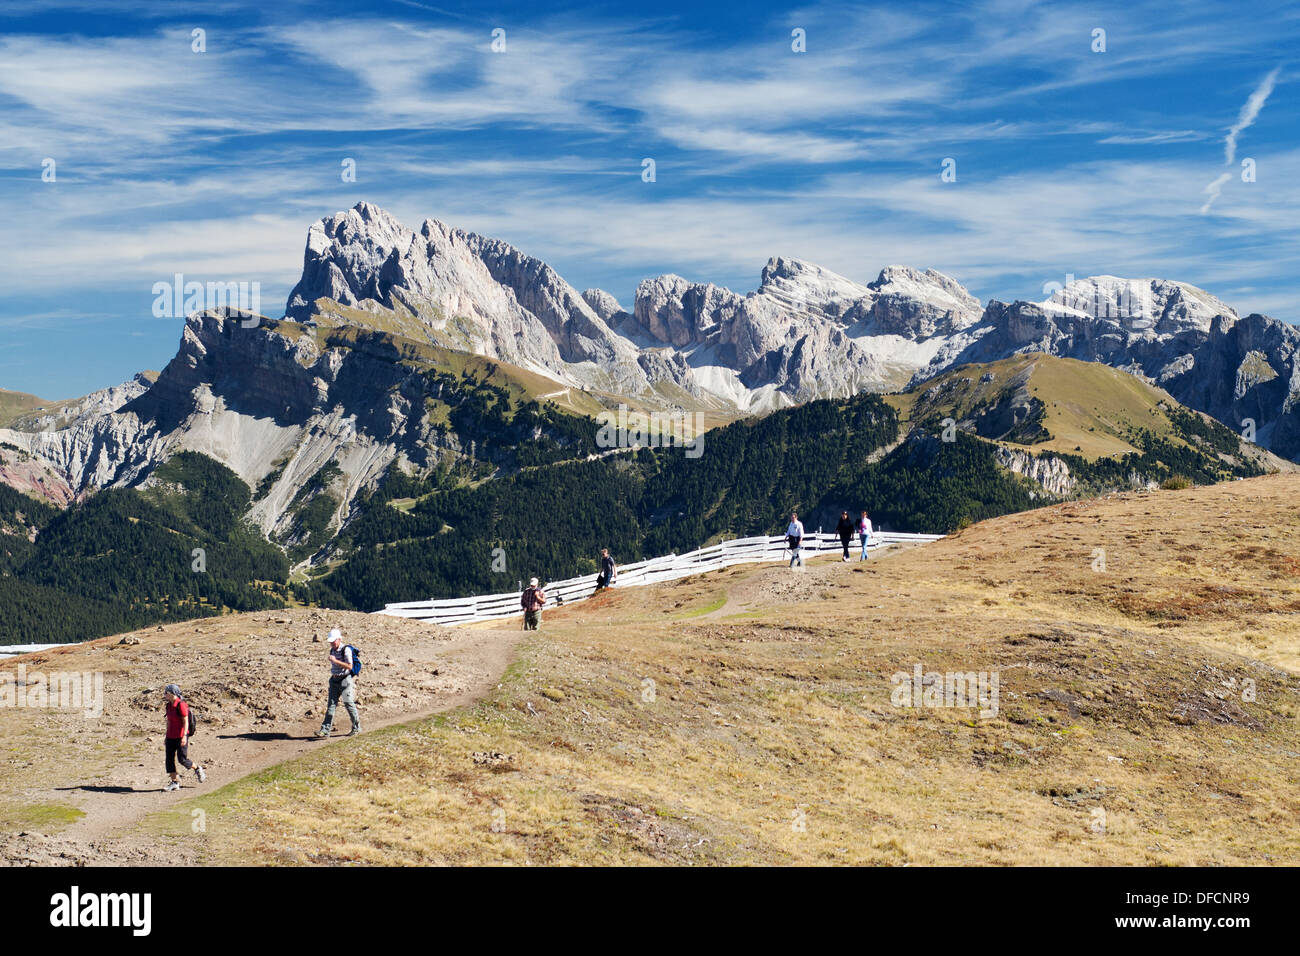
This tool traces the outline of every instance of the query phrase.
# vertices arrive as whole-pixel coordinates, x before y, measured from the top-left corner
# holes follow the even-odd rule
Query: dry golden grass
[[[1275,476],[1210,488],[1117,496],[988,521],[946,540],[865,564],[813,563],[803,575],[774,566],[737,568],[656,588],[616,591],[549,615],[490,698],[452,715],[369,734],[232,785],[201,800],[208,813],[207,854],[214,860],[254,863],[412,863],[1293,864],[1300,862],[1300,794],[1295,769],[1300,751],[1300,630],[1296,622],[1300,478]],[[927,671],[988,671],[1000,674],[999,713],[987,719],[968,709],[895,707],[890,676],[920,662]],[[174,822],[188,829],[189,803]]]
[[[12,391],[0,388],[0,427],[7,427],[16,419],[46,406],[54,404],[30,394]]]
[[[1169,419],[1159,406],[1177,404],[1169,394],[1129,374],[1097,362],[1087,362],[1037,353],[1024,353],[990,363],[957,367],[910,392],[885,397],[906,424],[911,422],[920,408],[924,414],[942,413],[965,419],[1023,388],[1024,396],[1042,401],[1042,426],[1052,437],[1028,445],[1002,440],[1003,445],[1040,454],[1047,452],[1075,453],[1088,458],[1122,455],[1138,451],[1131,441],[1136,430],[1145,430],[1176,445],[1186,444],[1174,431]],[[932,390],[945,386],[936,399],[926,398]],[[986,374],[994,376],[986,383]]]

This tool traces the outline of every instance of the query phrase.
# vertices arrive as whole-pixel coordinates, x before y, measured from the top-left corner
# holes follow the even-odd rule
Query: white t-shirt
[[[801,539],[804,535],[804,526],[800,521],[794,520],[789,525],[786,532],[787,537],[795,537]]]

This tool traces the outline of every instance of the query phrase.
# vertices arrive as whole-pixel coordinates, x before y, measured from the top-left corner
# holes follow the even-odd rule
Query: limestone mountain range
[[[310,479],[331,463],[339,469],[337,524],[345,521],[354,498],[392,468],[423,470],[447,456],[473,455],[458,435],[430,422],[426,395],[412,378],[420,347],[484,357],[530,374],[539,400],[566,393],[594,409],[624,400],[647,408],[707,410],[723,419],[866,390],[895,391],[963,364],[1037,352],[1111,365],[1158,386],[1186,406],[1203,411],[1285,458],[1300,458],[1300,425],[1296,417],[1300,330],[1270,317],[1239,313],[1207,292],[1177,281],[1100,276],[1072,281],[1045,301],[980,302],[956,281],[934,270],[889,265],[864,284],[798,258],[772,257],[749,294],[668,274],[642,280],[629,309],[603,289],[575,290],[549,265],[508,244],[429,219],[414,231],[377,206],[362,203],[310,226],[301,277],[288,298],[283,319],[252,322],[237,314],[211,310],[187,318],[177,354],[154,381],[146,376],[0,429],[0,479],[61,502],[105,486],[145,483],[155,466],[180,449],[201,451],[226,463],[253,487],[263,487],[251,516],[268,535],[285,529],[291,506]]]

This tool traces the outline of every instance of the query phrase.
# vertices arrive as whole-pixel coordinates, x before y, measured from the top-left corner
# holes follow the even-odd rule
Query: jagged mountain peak
[[[616,297],[601,289],[593,288],[585,290],[581,293],[583,299],[594,312],[603,320],[608,322],[626,311]]]
[[[909,266],[893,265],[883,268],[876,279],[867,286],[878,295],[896,295],[927,302],[938,308],[946,308],[959,318],[959,327],[964,327],[979,317],[981,310],[980,302],[963,286],[950,276],[932,269],[918,270]]]
[[[878,289],[892,282],[910,281],[919,283],[928,281],[939,280],[957,284],[951,278],[932,269],[919,270],[911,266],[896,264],[891,264],[882,268],[878,276],[869,286],[874,289]]]
[[[794,257],[774,256],[768,260],[761,273],[759,290],[772,283],[784,280],[795,280],[841,284],[850,290],[864,289],[864,286],[829,269],[807,260]]]
[[[412,233],[387,211],[368,202],[359,202],[354,207],[320,219],[309,227],[308,251],[323,251],[332,244],[343,244],[367,240],[373,248],[391,248],[404,239],[409,239]]]
[[[762,270],[760,284],[756,294],[769,296],[797,311],[813,311],[832,316],[840,316],[854,303],[872,294],[867,287],[821,266],[801,259],[785,257],[772,257]]]
[[[1038,305],[1050,314],[1117,321],[1136,331],[1151,329],[1172,331],[1187,327],[1208,333],[1216,317],[1224,316],[1232,323],[1240,317],[1236,311],[1207,291],[1187,283],[1161,278],[1127,278],[1105,274],[1071,280]]]

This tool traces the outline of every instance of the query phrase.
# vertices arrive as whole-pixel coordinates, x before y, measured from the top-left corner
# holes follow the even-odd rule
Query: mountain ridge
[[[505,243],[428,219],[414,231],[377,206],[364,202],[310,226],[301,278],[287,299],[284,320],[213,311],[188,316],[177,355],[157,377],[143,376],[1,431],[0,478],[62,504],[102,487],[137,484],[170,455],[185,449],[212,455],[265,494],[256,498],[254,519],[265,534],[297,538],[294,505],[323,468],[333,463],[342,473],[329,525],[344,527],[357,497],[376,487],[392,469],[420,474],[450,460],[479,468],[479,448],[493,447],[490,432],[462,414],[453,428],[442,390],[451,388],[460,409],[497,410],[503,428],[519,400],[533,403],[553,446],[587,454],[591,438],[579,436],[581,418],[620,404],[703,413],[714,424],[828,397],[911,388],[963,365],[1034,353],[1102,363],[1155,384],[1185,406],[1211,415],[1286,458],[1299,458],[1300,331],[1262,315],[1241,316],[1210,293],[1173,280],[1101,276],[1071,281],[1044,302],[980,303],[951,276],[892,264],[864,284],[797,257],[772,256],[748,294],[668,274],[642,280],[629,310],[602,289],[578,291],[546,263]],[[519,456],[498,446],[488,474],[510,472]],[[513,399],[494,394],[504,380]]]

